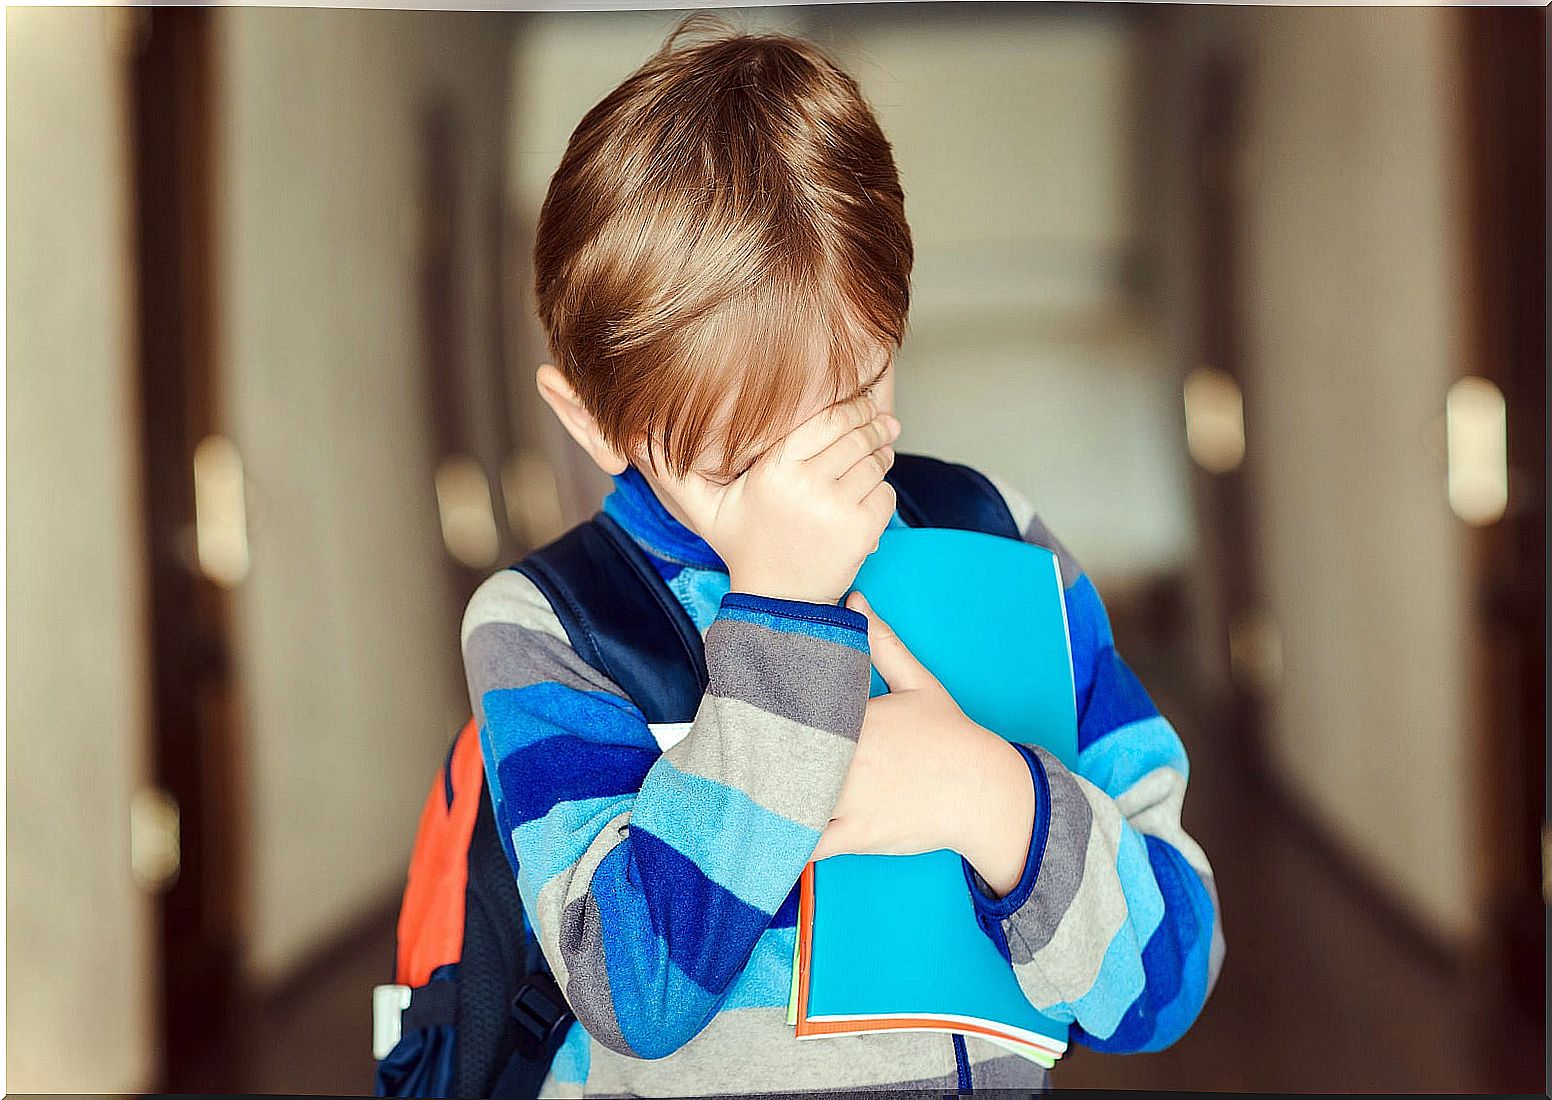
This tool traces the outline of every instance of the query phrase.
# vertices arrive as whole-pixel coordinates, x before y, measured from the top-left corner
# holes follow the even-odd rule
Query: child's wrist
[[[1033,782],[1016,747],[989,731],[976,727],[981,736],[976,740],[977,748],[970,756],[958,820],[956,850],[969,862],[998,898],[1010,893],[1021,880],[1027,859],[1036,810]]]
[[[816,604],[836,605],[840,598],[840,593],[828,594],[814,587],[770,578],[764,578],[747,574],[730,574],[730,591],[764,598]]]

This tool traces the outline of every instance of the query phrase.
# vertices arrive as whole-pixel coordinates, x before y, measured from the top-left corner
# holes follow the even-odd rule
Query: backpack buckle
[[[537,970],[524,977],[511,1001],[510,1014],[516,1025],[516,1045],[519,1052],[529,1060],[540,1060],[548,1057],[558,1045],[562,1032],[574,1017],[551,973]]]

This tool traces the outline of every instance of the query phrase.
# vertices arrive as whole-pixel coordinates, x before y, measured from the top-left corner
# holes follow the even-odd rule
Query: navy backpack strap
[[[968,466],[922,455],[898,453],[886,479],[896,490],[896,507],[901,518],[909,525],[970,530],[1019,539],[1021,535],[1002,495],[984,474]]]
[[[649,723],[692,720],[708,683],[702,639],[695,625],[636,542],[608,514],[601,512],[512,566],[530,579],[547,598],[579,655],[623,690],[641,710]]]

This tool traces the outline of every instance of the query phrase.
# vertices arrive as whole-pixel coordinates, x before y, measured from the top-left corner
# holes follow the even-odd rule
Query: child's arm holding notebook
[[[1075,1040],[1107,1052],[1157,1050],[1177,1040],[1197,1017],[1221,967],[1224,940],[1213,872],[1203,852],[1180,824],[1189,766],[1180,738],[1114,648],[1108,617],[1093,584],[1017,492],[996,481],[1026,540],[1056,552],[1062,568],[1077,691],[1079,764],[1075,774],[1043,750],[1021,747],[1037,792],[1035,818],[1026,865],[1018,884],[1002,898],[978,887],[972,891],[983,926],[1005,951],[1034,1007],[1056,1018],[1073,1020]]]

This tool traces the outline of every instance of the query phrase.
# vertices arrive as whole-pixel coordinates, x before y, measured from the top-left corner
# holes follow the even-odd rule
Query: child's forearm
[[[547,959],[580,1022],[599,1042],[628,1057],[662,1057],[693,1037],[718,1008],[756,949],[809,857],[847,769],[865,706],[868,669],[866,636],[846,609],[769,603],[730,595],[705,635],[710,686],[685,737],[662,754],[641,714],[609,680],[576,655],[544,597],[520,573],[506,572],[490,579],[471,602],[464,629],[465,662],[501,831],[510,840],[519,866],[519,889]]]

